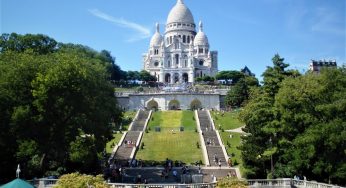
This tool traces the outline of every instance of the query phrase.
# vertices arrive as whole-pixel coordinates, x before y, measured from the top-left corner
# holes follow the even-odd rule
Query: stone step
[[[227,161],[224,156],[223,151],[221,147],[222,146],[206,146],[210,165],[213,166],[218,166],[218,164],[219,163],[215,162],[215,155],[218,160],[221,160],[221,165],[223,166],[227,166]]]

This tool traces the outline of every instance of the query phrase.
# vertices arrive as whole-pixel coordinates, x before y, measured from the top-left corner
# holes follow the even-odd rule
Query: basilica
[[[156,24],[156,32],[151,38],[148,52],[143,55],[143,62],[144,70],[148,71],[152,75],[156,76],[158,82],[169,84],[182,83],[193,83],[196,78],[206,76],[216,76],[218,69],[217,51],[210,51],[208,38],[203,31],[203,25],[200,21],[198,27],[198,32],[196,32],[196,25],[192,14],[188,7],[184,4],[183,0],[177,0],[177,2],[170,12],[168,16],[163,36],[160,32],[159,23]]]

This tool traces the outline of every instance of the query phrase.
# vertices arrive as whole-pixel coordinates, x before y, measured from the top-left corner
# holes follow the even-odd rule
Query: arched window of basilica
[[[186,35],[183,35],[183,43],[186,43]]]
[[[175,57],[176,65],[180,64],[179,63],[179,54],[176,54]]]
[[[167,67],[171,67],[171,62],[172,61],[168,60],[167,65]]]
[[[190,41],[190,36],[187,36],[187,42],[189,45]]]
[[[203,60],[200,60],[199,63],[200,66],[203,66],[204,62]]]

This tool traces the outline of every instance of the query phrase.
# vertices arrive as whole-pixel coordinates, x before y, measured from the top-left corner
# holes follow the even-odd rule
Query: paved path
[[[147,178],[148,183],[183,183],[180,177],[181,177],[182,173],[181,167],[176,167],[171,171],[168,173],[168,177],[167,178],[161,177],[161,172],[165,169],[161,167],[144,167],[142,168],[125,168],[125,174],[123,178],[123,183],[134,183],[135,179],[139,174],[141,176],[143,180]],[[191,175],[198,174],[202,174],[203,176],[203,183],[212,182],[212,177],[213,175],[219,178],[225,177],[229,174],[234,175],[236,174],[236,169],[233,168],[223,167],[221,169],[217,168],[203,168],[201,169],[201,173],[199,173],[198,168],[194,166],[195,167],[189,167],[189,173],[187,173]],[[173,177],[173,170],[176,170],[178,174],[177,178]]]
[[[245,132],[241,129],[245,127],[245,124],[244,126],[234,129],[228,130],[224,130],[227,132],[232,132],[245,134]]]

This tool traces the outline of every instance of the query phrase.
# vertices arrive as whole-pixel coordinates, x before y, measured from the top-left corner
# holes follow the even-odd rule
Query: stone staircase
[[[137,117],[137,118],[133,123],[131,130],[132,131],[144,131],[144,128],[146,120],[147,119],[150,112],[148,111],[143,111],[141,109]]]
[[[138,113],[137,117],[132,124],[132,125],[131,129],[127,132],[121,144],[118,148],[115,154],[113,159],[119,163],[127,164],[126,163],[127,161],[131,159],[131,155],[132,153],[136,148],[136,144],[139,138],[141,131],[144,131],[145,124],[147,119],[149,115],[149,111],[145,111],[141,110]]]
[[[206,148],[210,166],[218,166],[218,163],[214,161],[215,157],[219,160],[221,160],[221,165],[223,166],[227,166],[227,160],[226,160],[223,152],[222,147],[218,139],[215,129],[214,131],[208,114],[207,111],[197,111],[201,129]]]

